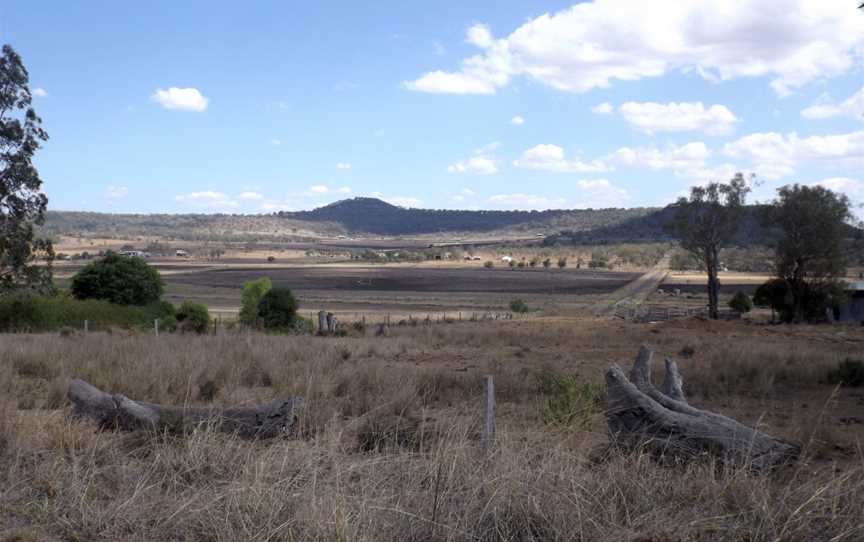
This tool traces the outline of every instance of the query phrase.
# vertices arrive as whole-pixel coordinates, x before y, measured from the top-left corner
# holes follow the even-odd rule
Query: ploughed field
[[[597,272],[576,270],[443,268],[393,267],[289,267],[273,269],[245,269],[241,268],[215,269],[192,273],[180,273],[166,278],[170,284],[205,286],[221,288],[238,288],[246,281],[266,276],[272,280],[274,287],[286,287],[295,290],[329,290],[412,292],[447,292],[537,294],[599,294],[611,292],[637,278],[639,273]]]

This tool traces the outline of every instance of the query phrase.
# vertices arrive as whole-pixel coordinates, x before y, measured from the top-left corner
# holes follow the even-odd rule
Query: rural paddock
[[[594,319],[541,319],[392,329],[390,337],[286,337],[239,333],[204,337],[116,332],[84,335],[5,335],[0,343],[0,540],[501,540],[860,540],[864,534],[864,463],[861,389],[831,385],[831,372],[846,358],[860,359],[864,344],[864,328],[837,326],[765,326],[742,322],[676,321],[653,325]],[[644,456],[602,450],[607,441],[602,402],[604,369],[614,362],[628,367],[642,342],[679,362],[690,402],[805,446],[801,462],[766,477],[735,470],[720,472],[708,461],[664,467]],[[71,377],[82,377],[100,388],[142,400],[175,405],[248,405],[300,394],[308,403],[293,437],[252,443],[202,427],[187,435],[98,432],[90,422],[70,420],[65,390]],[[481,382],[484,374],[495,375],[497,444],[488,458],[479,449]]]

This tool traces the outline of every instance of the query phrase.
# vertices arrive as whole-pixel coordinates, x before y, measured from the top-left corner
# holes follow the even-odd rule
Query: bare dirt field
[[[860,359],[864,346],[864,328],[836,326],[764,326],[741,322],[674,321],[651,326],[603,319],[546,319],[523,321],[450,324],[393,328],[391,336],[375,338],[371,332],[340,338],[273,336],[242,332],[203,337],[131,333],[58,335],[4,335],[0,350],[0,540],[427,540],[746,541],[862,540],[861,504],[864,500],[864,391],[832,384],[832,373],[843,359]],[[603,410],[603,372],[612,362],[628,366],[642,342],[679,361],[689,401],[803,445],[805,451],[797,463],[770,475],[756,475],[744,469],[721,470],[708,459],[665,467],[642,454],[598,453],[608,441]],[[70,377],[82,377],[104,389],[156,403],[202,405],[246,405],[299,394],[307,403],[296,434],[269,442],[248,442],[201,427],[187,435],[99,432],[91,422],[70,420],[65,391]],[[495,375],[497,442],[494,453],[484,457],[479,448],[481,376]],[[574,384],[565,391],[549,384],[561,379]],[[216,389],[211,403],[202,390]]]

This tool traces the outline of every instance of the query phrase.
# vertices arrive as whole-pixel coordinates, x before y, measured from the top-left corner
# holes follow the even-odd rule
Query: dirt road
[[[659,286],[666,278],[670,269],[670,256],[666,255],[649,271],[640,277],[610,294],[608,301],[597,306],[593,313],[598,316],[611,316],[615,314],[616,310],[624,308],[635,308],[644,302]]]

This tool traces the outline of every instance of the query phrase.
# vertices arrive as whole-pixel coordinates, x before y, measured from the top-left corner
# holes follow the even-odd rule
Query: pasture
[[[763,326],[739,322],[680,321],[654,325],[586,318],[469,323],[394,328],[388,338],[363,334],[339,338],[224,332],[216,336],[151,335],[129,332],[58,335],[6,335],[0,343],[0,540],[663,540],[860,540],[864,533],[864,461],[861,389],[832,385],[831,375],[841,360],[862,356],[864,329],[859,327]],[[710,460],[664,467],[645,456],[606,449],[602,373],[611,362],[628,366],[642,342],[679,361],[690,403],[740,419],[774,435],[803,443],[805,452],[798,464],[769,475],[717,470]],[[268,442],[247,442],[202,426],[187,435],[99,432],[90,422],[71,420],[64,390],[73,375],[136,399],[179,405],[245,405],[299,394],[308,402],[294,435]],[[496,378],[497,445],[488,458],[479,450],[480,384],[484,373]],[[573,382],[566,392],[549,383]]]

